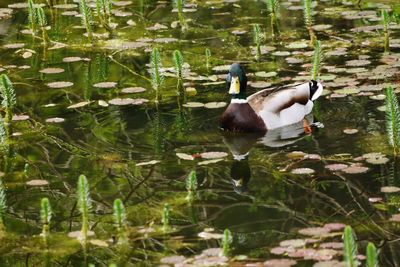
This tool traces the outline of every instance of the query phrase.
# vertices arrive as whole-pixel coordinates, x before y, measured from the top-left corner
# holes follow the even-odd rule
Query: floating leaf
[[[343,133],[350,135],[358,133],[358,130],[356,129],[347,128],[343,130]]]
[[[308,168],[295,168],[297,169],[293,169],[291,172],[291,173],[296,174],[311,174],[315,173],[315,170]]]
[[[188,102],[182,105],[185,107],[192,108],[194,108],[204,107],[204,104],[199,102]]]
[[[145,92],[146,90],[145,88],[141,87],[126,87],[128,88],[124,88],[120,91],[123,93],[138,93]]]
[[[176,156],[181,159],[186,160],[194,160],[194,157],[191,155],[183,153],[176,153]]]
[[[324,167],[331,171],[339,171],[348,167],[348,165],[344,164],[331,164],[327,165]]]
[[[205,159],[215,159],[222,158],[227,156],[229,155],[225,152],[203,152],[205,153],[201,153],[200,156]]]
[[[395,193],[400,192],[400,188],[395,186],[384,186],[386,187],[381,187],[381,192],[386,193]]]
[[[31,186],[45,186],[49,184],[50,183],[46,180],[37,179],[35,180],[31,180],[25,183],[28,185]]]
[[[309,236],[323,236],[329,233],[330,233],[330,229],[329,229],[322,227],[312,227],[308,228],[304,228],[299,230],[298,232],[301,234]]]
[[[100,88],[112,88],[116,87],[117,83],[115,82],[99,82],[101,83],[97,83],[93,85],[93,87]]]
[[[341,170],[344,172],[350,174],[355,174],[364,173],[368,171],[370,169],[367,167],[357,165],[353,165],[351,166],[350,166]]]
[[[216,163],[221,161],[224,159],[214,159],[210,160],[206,160],[198,163],[198,165],[206,165]]]
[[[266,261],[263,263],[265,267],[288,267],[293,266],[297,264],[297,261],[288,259],[274,259]]]
[[[222,108],[226,106],[226,103],[224,102],[210,102],[205,104],[204,103],[204,107],[210,109],[215,109]]]
[[[74,85],[72,82],[62,81],[58,81],[60,82],[52,82],[47,84],[48,87],[53,88],[65,88],[70,87]]]
[[[154,165],[160,162],[159,160],[154,160],[145,162],[137,163],[136,166],[143,166],[150,165]]]
[[[91,103],[91,101],[83,101],[69,106],[66,108],[70,109],[73,109],[83,107]]]
[[[47,123],[60,123],[65,121],[65,119],[63,118],[56,117],[52,118],[49,118],[45,120]]]
[[[46,68],[39,71],[40,72],[46,74],[54,74],[63,73],[65,70],[61,68]]]

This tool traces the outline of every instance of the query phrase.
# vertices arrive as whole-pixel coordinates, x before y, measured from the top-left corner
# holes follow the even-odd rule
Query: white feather
[[[320,97],[323,91],[323,88],[322,84],[318,82],[317,85],[318,85],[318,89],[317,90],[312,97],[312,99],[310,100],[314,101]]]

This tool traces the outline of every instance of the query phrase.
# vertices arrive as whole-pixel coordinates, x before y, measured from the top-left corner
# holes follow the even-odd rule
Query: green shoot
[[[384,34],[384,39],[385,37],[384,44],[384,52],[387,53],[389,52],[389,34],[390,36],[389,29],[389,25],[391,21],[391,19],[387,11],[388,10],[383,10],[381,14]]]
[[[175,67],[176,74],[178,79],[181,80],[183,80],[183,65],[184,61],[182,53],[178,50],[175,50],[173,56],[174,63]]]
[[[6,196],[5,189],[3,185],[3,183],[0,179],[0,232],[4,230],[4,225],[3,221],[7,206],[6,205]]]
[[[81,235],[80,239],[84,241],[86,241],[89,229],[89,215],[90,211],[92,208],[92,202],[90,197],[89,186],[87,179],[84,175],[80,175],[78,181],[77,200],[77,204],[82,217],[82,224]]]
[[[188,192],[188,194],[187,198],[189,201],[193,200],[193,196],[197,189],[198,185],[196,173],[196,171],[191,171],[187,178],[186,179],[186,188]]]
[[[209,71],[210,65],[211,56],[211,52],[209,48],[207,48],[205,49],[206,65],[207,71]]]
[[[350,226],[346,226],[344,230],[343,241],[344,239],[344,250],[343,255],[344,253],[344,261],[347,267],[355,267],[359,265],[359,263],[357,260],[357,255],[358,253],[357,246],[354,233],[351,227]]]
[[[5,118],[5,122],[8,123],[11,121],[12,117],[12,113],[13,109],[16,104],[16,97],[14,89],[12,83],[6,74],[2,74],[0,77],[0,94],[2,98],[1,106],[5,109],[6,114]]]
[[[159,101],[159,91],[164,81],[164,77],[161,72],[160,69],[162,67],[161,62],[160,54],[157,48],[153,48],[152,52],[151,53],[151,71],[150,69],[152,87],[156,92],[156,103],[160,102]]]
[[[47,22],[46,15],[42,7],[38,7],[37,6],[36,11],[37,20],[38,28],[39,26],[42,32],[42,35],[43,41],[46,45],[47,41],[47,35],[46,30]]]
[[[273,36],[279,33],[277,21],[277,14],[279,11],[279,7],[280,3],[279,0],[267,0],[267,5],[268,11],[270,15],[271,19],[271,26],[272,34]]]
[[[178,12],[178,16],[180,25],[183,31],[184,30],[187,28],[187,24],[185,19],[183,13],[184,0],[174,0],[174,5]]]
[[[388,138],[389,144],[394,148],[394,154],[397,154],[398,150],[400,146],[400,110],[398,101],[393,89],[389,86],[386,90],[386,127]]]
[[[170,225],[170,205],[166,203],[164,206],[163,210],[162,219],[163,226],[163,230],[166,231],[169,229]]]
[[[28,0],[28,19],[31,30],[33,35],[35,34],[37,28],[36,21],[37,23],[37,18],[36,9],[33,0]]]
[[[368,243],[366,253],[367,258],[366,261],[366,267],[379,267],[378,259],[378,255],[377,250],[373,243]]]
[[[85,27],[88,37],[91,40],[93,36],[92,26],[93,22],[92,16],[92,12],[88,5],[87,6],[86,0],[80,0],[79,7],[80,13],[82,17],[81,22],[82,20],[82,26]]]
[[[229,229],[225,229],[223,234],[222,241],[222,250],[223,256],[224,256],[228,257],[230,253],[231,249],[231,245],[233,241],[233,238],[230,230]]]
[[[256,60],[259,60],[261,57],[261,43],[263,39],[263,38],[259,24],[254,24],[253,27],[253,40],[256,46]]]
[[[303,4],[303,12],[305,25],[308,31],[309,31],[311,45],[314,42],[316,38],[312,28],[313,24],[313,20],[312,13],[313,12],[312,7],[312,0],[302,0]]]
[[[118,244],[123,244],[127,242],[126,231],[126,213],[125,208],[121,200],[117,198],[114,202],[113,209],[114,220],[116,225],[117,225],[118,237]]]
[[[96,12],[101,24],[109,31],[111,31],[110,22],[111,22],[111,18],[112,4],[110,0],[96,0]]]
[[[314,80],[318,80],[322,63],[323,58],[323,54],[320,41],[316,41],[315,44],[313,59],[313,64],[311,72],[311,79]]]
[[[48,198],[42,198],[41,201],[41,208],[40,213],[41,221],[43,226],[42,231],[42,235],[45,239],[49,235],[50,221],[52,216],[52,212],[50,204]]]

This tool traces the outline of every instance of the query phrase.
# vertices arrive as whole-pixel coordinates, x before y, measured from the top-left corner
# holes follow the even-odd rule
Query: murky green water
[[[301,235],[297,230],[310,227],[321,227],[330,222],[351,225],[357,234],[360,254],[364,254],[367,240],[379,247],[382,266],[399,266],[399,224],[390,220],[400,207],[399,193],[381,194],[382,186],[400,186],[399,162],[394,159],[386,138],[383,90],[389,84],[398,89],[400,54],[400,26],[392,23],[390,55],[383,55],[383,35],[381,31],[379,10],[393,7],[397,1],[363,1],[361,10],[350,1],[318,1],[314,16],[315,34],[322,44],[325,55],[321,78],[324,82],[326,94],[318,100],[313,115],[325,127],[314,128],[312,134],[303,134],[303,125],[274,132],[262,139],[256,137],[224,134],[218,128],[218,119],[225,108],[206,103],[229,101],[224,82],[227,69],[232,62],[243,62],[249,77],[249,93],[268,87],[308,80],[312,52],[307,31],[304,27],[300,0],[282,1],[279,20],[281,35],[273,40],[265,3],[261,1],[191,1],[184,14],[189,27],[182,33],[170,1],[134,1],[114,2],[112,22],[119,24],[111,37],[98,39],[90,44],[77,16],[78,6],[45,9],[52,29],[47,31],[51,42],[44,46],[41,39],[20,32],[28,26],[26,8],[13,8],[11,17],[0,19],[1,48],[0,68],[13,81],[17,97],[16,115],[30,116],[13,122],[2,153],[1,169],[6,190],[7,211],[4,217],[5,231],[0,244],[1,266],[84,266],[91,263],[102,267],[115,262],[118,266],[159,266],[166,256],[182,255],[188,258],[186,266],[216,266],[212,258],[208,264],[192,258],[206,249],[220,247],[220,238],[206,240],[197,235],[205,230],[220,234],[227,228],[233,233],[233,254],[247,257],[227,259],[214,257],[228,265],[259,266],[266,260],[290,257],[290,251],[278,256],[270,251],[283,240],[313,238],[300,246],[321,250],[326,242],[341,242],[341,227],[322,234]],[[80,173],[88,177],[93,205],[90,220],[92,242],[85,247],[67,234],[81,229],[81,217],[76,205],[76,186]],[[149,81],[150,49],[159,47],[166,77],[161,92],[162,98],[157,108],[154,103],[155,93]],[[122,198],[127,210],[129,245],[121,246],[114,244],[117,233],[113,219],[113,200]],[[185,97],[178,97],[171,53],[177,49],[182,51],[185,61]],[[40,200],[47,196],[54,209],[47,246],[41,237]],[[298,261],[298,266],[311,266],[318,261],[331,261],[322,266],[337,266],[332,260],[342,260],[340,243],[335,251],[324,251],[319,259],[303,260],[303,255],[292,258]],[[251,33],[253,23],[258,23],[266,34],[261,61],[256,63]],[[194,201],[188,203],[185,179],[192,170],[197,171],[198,191]],[[171,227],[166,233],[162,229],[161,218],[165,202],[171,205]],[[235,160],[230,151],[239,141],[250,155],[243,161]],[[205,152],[227,152],[226,157],[211,160],[200,156]],[[115,98],[139,99],[134,104],[116,105]],[[48,68],[61,68],[62,73],[43,74],[39,71]],[[210,69],[206,69],[205,48],[211,49]],[[184,153],[194,160],[180,159],[176,153]],[[56,83],[60,88],[49,88],[52,82],[71,82],[67,84]],[[0,7],[5,8],[14,1],[1,1]],[[107,33],[103,28],[94,27],[94,33]],[[191,107],[191,102],[199,102],[207,106]],[[80,57],[72,63],[70,57]],[[57,4],[74,3],[66,0]],[[267,81],[270,85],[254,82]]]

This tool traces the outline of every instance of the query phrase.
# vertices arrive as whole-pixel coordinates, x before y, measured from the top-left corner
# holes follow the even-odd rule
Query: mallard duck
[[[312,80],[309,82],[292,86],[280,87],[272,89],[265,89],[256,93],[246,97],[247,77],[243,68],[237,63],[231,65],[226,81],[232,100],[220,119],[220,125],[222,129],[235,132],[266,132],[270,130],[293,124],[303,120],[305,116],[311,112],[313,108],[313,103],[322,93],[323,87],[319,82]],[[304,130],[310,130],[308,123],[304,120]]]

